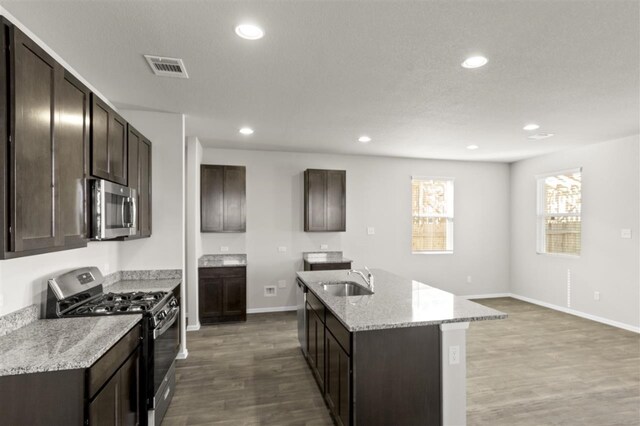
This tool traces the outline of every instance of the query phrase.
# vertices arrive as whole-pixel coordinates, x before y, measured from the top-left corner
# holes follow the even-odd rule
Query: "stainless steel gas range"
[[[104,278],[97,267],[87,267],[74,270],[49,280],[47,293],[46,318],[63,318],[83,316],[142,314],[143,334],[141,365],[141,386],[140,395],[141,401],[146,401],[146,407],[142,407],[141,424],[146,425],[160,425],[172,397],[175,386],[175,359],[179,349],[179,301],[171,292],[144,292],[104,293],[103,285]]]

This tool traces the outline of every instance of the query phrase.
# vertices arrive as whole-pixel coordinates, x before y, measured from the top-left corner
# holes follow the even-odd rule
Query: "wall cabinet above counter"
[[[346,232],[346,170],[331,170],[307,169],[304,173],[304,232]]]
[[[233,232],[246,232],[246,168],[243,166],[209,165],[202,164],[201,169],[201,180],[200,184],[201,194],[201,232],[216,232],[220,233]]]
[[[151,236],[151,143],[142,136],[144,147],[138,149],[137,166],[134,177],[129,179],[128,123],[94,94],[36,43],[3,17],[0,17],[0,43],[2,47],[0,58],[0,143],[0,259],[19,257],[82,247],[86,247],[91,235],[91,198],[89,181],[92,176],[125,185],[131,184],[142,194],[137,212],[141,226],[138,236]]]

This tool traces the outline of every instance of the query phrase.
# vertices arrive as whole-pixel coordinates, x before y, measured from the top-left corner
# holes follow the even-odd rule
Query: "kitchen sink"
[[[351,281],[337,281],[333,282],[321,282],[322,286],[325,291],[333,296],[345,297],[352,296],[372,295],[374,293],[372,291],[355,282]]]

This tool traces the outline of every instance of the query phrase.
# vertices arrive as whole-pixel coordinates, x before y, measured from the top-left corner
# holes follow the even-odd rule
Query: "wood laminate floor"
[[[468,375],[468,425],[595,425],[640,425],[640,335],[618,329],[509,298],[477,300],[477,302],[509,313],[508,320],[471,323],[468,333]],[[322,398],[298,346],[295,312],[282,313],[249,315],[246,323],[202,327],[200,331],[188,333],[189,359],[178,361],[176,392],[162,426],[187,425],[332,425],[331,420]]]

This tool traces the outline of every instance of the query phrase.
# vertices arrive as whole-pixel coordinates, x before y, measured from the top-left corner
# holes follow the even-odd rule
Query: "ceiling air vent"
[[[144,55],[154,74],[160,76],[182,78],[188,78],[188,75],[182,59],[175,58],[161,57],[149,55]]]

